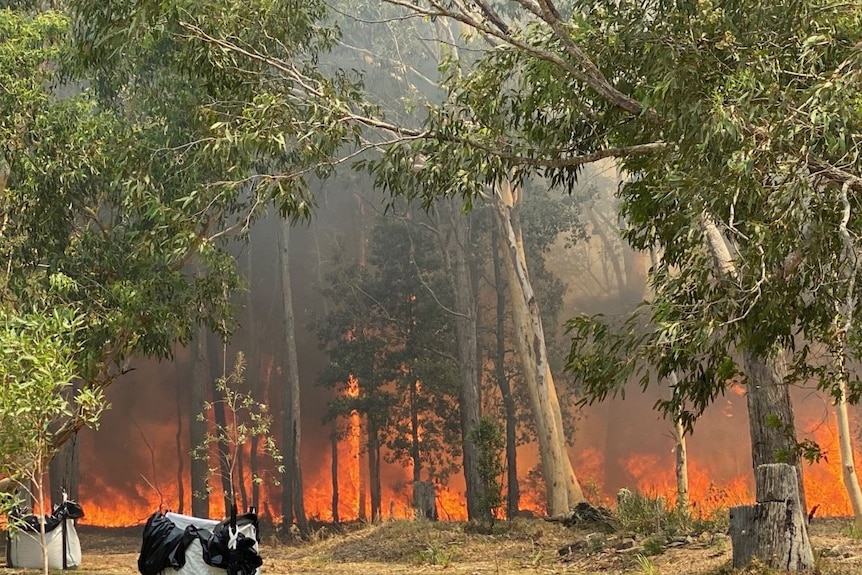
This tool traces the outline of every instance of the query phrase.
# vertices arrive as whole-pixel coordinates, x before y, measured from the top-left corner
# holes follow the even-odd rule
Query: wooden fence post
[[[799,500],[796,471],[793,466],[786,464],[764,464],[755,469],[756,487],[756,504],[730,508],[730,533],[733,551],[733,568],[741,568],[747,565],[755,558],[772,568],[793,571],[807,570],[814,566],[813,554],[807,531],[807,523]]]

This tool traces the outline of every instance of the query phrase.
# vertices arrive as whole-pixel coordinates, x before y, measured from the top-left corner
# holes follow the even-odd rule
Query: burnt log
[[[757,467],[755,472],[757,492],[755,505],[738,506],[730,509],[730,533],[733,551],[733,568],[743,568],[756,559],[772,568],[790,571],[800,571],[812,568],[815,562],[808,534],[806,517],[800,502],[795,468],[787,464],[765,464]]]
[[[438,519],[436,503],[436,492],[434,484],[429,481],[414,481],[414,491],[413,502],[415,513],[417,518],[423,518],[435,521]]]

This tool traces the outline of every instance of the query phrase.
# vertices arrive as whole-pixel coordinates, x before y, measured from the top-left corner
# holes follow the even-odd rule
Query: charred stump
[[[732,507],[730,511],[730,533],[733,551],[733,568],[742,568],[756,559],[772,568],[793,571],[812,569],[814,562],[813,554],[807,531],[806,517],[801,505],[797,485],[797,475],[794,467],[787,464],[763,464],[755,469],[756,485],[756,503],[752,505]]]
[[[438,519],[436,504],[436,492],[434,484],[429,481],[414,481],[414,494],[413,501],[416,517],[429,519],[435,521]]]

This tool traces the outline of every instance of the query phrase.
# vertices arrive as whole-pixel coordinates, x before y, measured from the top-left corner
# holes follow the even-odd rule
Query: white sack
[[[19,531],[11,537],[10,549],[11,566],[20,568],[41,569],[43,565],[42,552],[39,534],[26,531]],[[63,569],[63,545],[62,526],[58,525],[55,529],[46,533],[46,542],[48,550],[49,569]],[[81,564],[82,556],[80,542],[73,519],[66,519],[67,533],[67,547],[66,552],[67,568],[77,567]]]

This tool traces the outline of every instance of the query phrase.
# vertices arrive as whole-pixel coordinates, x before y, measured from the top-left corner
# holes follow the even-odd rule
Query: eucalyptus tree
[[[331,46],[333,30],[316,24],[323,12],[322,3],[308,2],[273,5],[226,2],[216,4],[136,2],[123,4],[80,1],[58,10],[2,10],[2,82],[0,132],[5,143],[2,161],[3,254],[8,274],[3,283],[3,298],[25,313],[37,305],[73,304],[80,308],[84,326],[78,334],[83,344],[76,357],[85,390],[100,391],[118,379],[133,356],[170,357],[175,345],[189,342],[198,322],[225,336],[232,329],[229,295],[239,285],[234,262],[224,247],[229,237],[245,233],[265,206],[273,201],[286,216],[306,216],[314,203],[303,182],[307,173],[327,173],[341,144],[354,142],[358,131],[334,112],[350,105],[356,86],[348,74],[325,78],[314,71],[317,54]],[[245,42],[244,33],[262,29],[262,23],[276,23],[280,34],[254,38],[282,58],[280,68],[255,60],[239,63],[229,51],[207,52],[208,43],[227,37]],[[78,407],[57,427],[56,445],[67,442],[87,421]],[[264,178],[253,175],[263,163],[271,169]],[[286,123],[271,125],[267,115],[275,114]],[[53,288],[59,280],[65,287],[61,296]]]
[[[99,106],[90,92],[65,83],[56,70],[68,55],[69,17],[58,11],[1,10],[0,15],[0,72],[2,85],[0,135],[6,144],[0,162],[3,224],[0,239],[4,262],[2,289],[4,305],[23,315],[43,308],[74,306],[82,320],[75,355],[82,391],[98,393],[120,376],[131,356],[169,357],[174,343],[187,341],[195,320],[219,320],[225,310],[221,287],[236,284],[228,259],[215,244],[219,205],[205,219],[194,213],[200,207],[183,186],[176,155],[166,150],[156,151],[151,146],[161,132],[158,126],[134,122],[110,109]],[[87,422],[82,405],[74,406],[55,426],[55,443],[59,446],[68,440]],[[184,266],[198,252],[202,271],[195,277],[187,276]]]
[[[445,481],[458,468],[453,463],[459,454],[458,398],[462,386],[459,382],[459,359],[456,351],[453,314],[439,312],[451,308],[453,299],[442,252],[436,245],[438,232],[429,216],[411,209],[403,212],[399,209],[379,217],[370,237],[367,266],[344,264],[330,275],[326,294],[329,312],[318,324],[318,336],[329,357],[329,367],[323,372],[322,383],[339,390],[332,406],[332,415],[346,416],[355,410],[369,419],[369,454],[373,442],[387,448],[389,462],[398,462],[411,469],[413,482],[429,480]],[[372,495],[372,517],[379,518],[379,503]],[[372,485],[380,471],[371,468]],[[380,455],[371,458],[379,464]]]
[[[460,41],[449,22],[428,22],[413,18],[404,18],[403,10],[372,0],[359,1],[350,0],[330,4],[343,35],[331,57],[340,67],[351,66],[361,70],[366,81],[365,98],[376,105],[379,111],[374,118],[353,118],[369,127],[365,137],[376,146],[399,135],[415,138],[426,103],[439,101],[444,92],[439,83],[438,67],[450,51],[457,52]],[[441,201],[432,209],[454,299],[450,307],[441,307],[440,311],[455,318],[457,349],[462,380],[460,403],[461,441],[468,516],[477,519],[485,507],[477,503],[484,498],[477,463],[478,452],[471,433],[481,417],[481,361],[478,348],[478,298],[473,260],[471,219],[464,217]],[[434,41],[439,37],[447,38],[447,43]],[[370,27],[367,22],[378,22]]]
[[[682,374],[673,397],[661,405],[670,413],[680,412],[688,426],[741,370],[747,378],[754,464],[778,460],[797,461],[798,453],[784,365],[794,330],[834,316],[815,295],[826,278],[837,279],[837,268],[821,264],[842,259],[836,243],[842,210],[840,190],[857,187],[853,134],[858,116],[851,102],[858,60],[852,32],[860,14],[855,7],[804,1],[765,6],[747,2],[707,2],[684,6],[670,3],[569,3],[561,9],[550,0],[525,0],[498,6],[479,0],[460,3],[391,1],[416,13],[463,23],[494,46],[467,76],[451,75],[453,105],[433,111],[428,126],[445,140],[434,149],[454,167],[437,188],[478,196],[481,184],[507,181],[513,169],[542,172],[560,185],[572,185],[580,166],[599,157],[620,156],[632,179],[620,192],[630,242],[637,248],[661,247],[666,263],[654,271],[661,299],[652,305],[656,322],[650,338],[659,375]],[[599,354],[591,356],[617,384],[631,373],[630,362],[604,362]],[[482,175],[482,181],[451,187],[459,171]],[[594,379],[586,390],[595,398],[604,397],[610,388]],[[433,152],[414,148],[401,153],[402,166],[416,154]]]
[[[44,488],[46,466],[56,449],[53,441],[54,429],[69,413],[73,400],[81,408],[80,413],[88,425],[96,427],[105,402],[98,390],[84,389],[76,393],[71,401],[66,398],[76,376],[75,353],[79,345],[74,332],[82,326],[74,308],[59,308],[26,315],[11,314],[5,309],[0,310],[0,391],[0,474],[4,488],[0,492],[0,511],[5,515],[20,507],[21,500],[9,492],[29,494],[42,510],[51,507]],[[39,539],[42,549],[43,574],[49,572],[49,556],[45,533],[45,514],[39,520]],[[14,517],[9,520],[9,527],[16,527]]]

